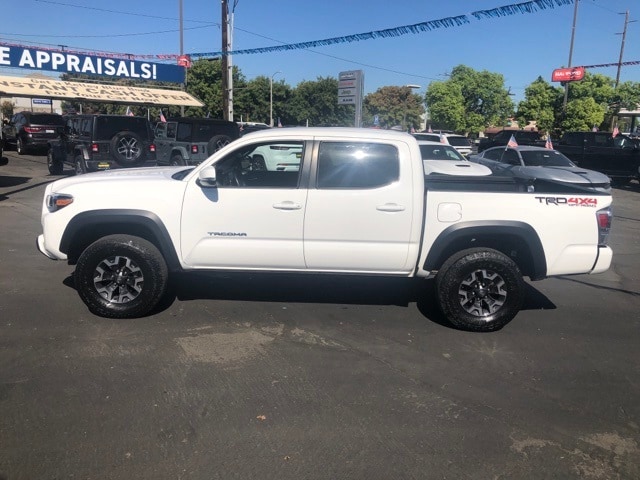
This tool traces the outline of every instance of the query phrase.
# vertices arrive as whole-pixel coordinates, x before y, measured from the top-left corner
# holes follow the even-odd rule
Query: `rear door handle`
[[[380,211],[393,212],[397,212],[404,211],[405,209],[404,205],[400,205],[393,203],[386,203],[388,204],[380,205],[376,206],[376,209]]]
[[[290,201],[283,201],[285,202],[276,203],[272,205],[274,209],[287,210],[298,210],[302,208],[301,204]]]

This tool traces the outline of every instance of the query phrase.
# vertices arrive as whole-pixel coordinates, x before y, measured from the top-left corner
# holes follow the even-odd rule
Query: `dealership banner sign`
[[[30,97],[34,99],[48,98],[53,99],[118,103],[130,105],[172,105],[202,107],[203,103],[188,93],[178,90],[109,85],[62,81],[43,78],[24,78],[4,76],[0,76],[0,96],[7,96]]]
[[[105,57],[42,49],[43,50],[0,44],[0,67],[14,67],[35,70],[42,70],[73,74],[81,74],[116,77],[138,80],[149,80],[179,83],[184,83],[185,77],[185,67],[177,65],[153,63],[129,59]]]

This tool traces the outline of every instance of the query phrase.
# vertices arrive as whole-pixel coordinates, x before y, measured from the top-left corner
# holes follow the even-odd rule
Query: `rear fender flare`
[[[472,222],[464,222],[453,225],[441,232],[432,245],[423,266],[424,270],[429,271],[437,270],[451,254],[460,249],[486,246],[503,251],[506,255],[511,256],[509,251],[501,250],[500,246],[506,246],[505,239],[515,239],[522,250],[530,255],[530,263],[527,263],[527,274],[533,280],[538,280],[546,277],[546,255],[541,241],[535,229],[527,223],[515,221],[476,221]],[[522,269],[521,261],[526,260],[514,258]],[[452,245],[460,246],[452,251]]]

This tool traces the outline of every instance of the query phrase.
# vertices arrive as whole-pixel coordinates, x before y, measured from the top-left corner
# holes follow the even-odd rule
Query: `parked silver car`
[[[470,156],[469,160],[489,167],[495,175],[511,176],[533,182],[537,182],[541,189],[552,189],[554,184],[560,184],[573,186],[580,190],[596,191],[606,193],[611,193],[611,179],[606,175],[599,172],[578,167],[560,152],[542,147],[530,146],[524,146],[510,147],[500,146],[487,149],[480,153]]]

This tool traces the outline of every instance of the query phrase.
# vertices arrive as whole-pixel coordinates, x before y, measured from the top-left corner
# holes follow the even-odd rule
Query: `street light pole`
[[[270,78],[270,127],[273,127],[274,124],[273,119],[273,77],[279,73],[283,73],[280,71],[276,71]]]
[[[421,88],[421,86],[419,85],[412,84],[408,84],[403,87],[408,89],[409,93],[406,100],[405,101],[403,121],[403,127],[406,132],[407,128],[406,121],[406,117],[408,105],[409,100],[412,93],[412,90],[416,89],[416,90]]]

